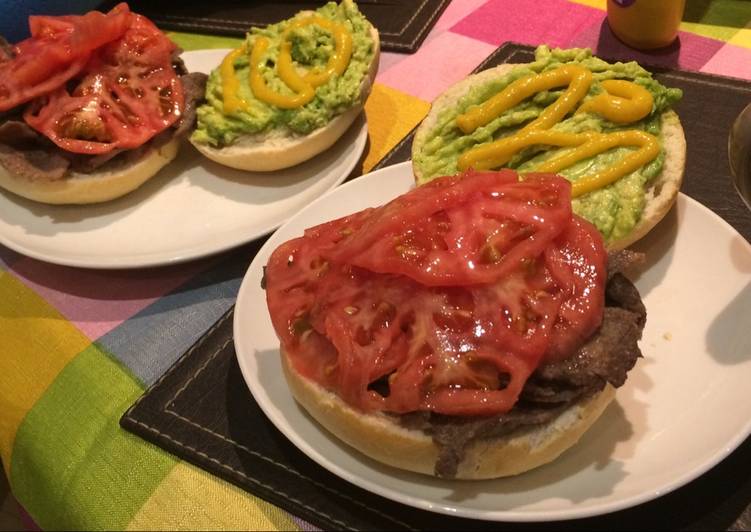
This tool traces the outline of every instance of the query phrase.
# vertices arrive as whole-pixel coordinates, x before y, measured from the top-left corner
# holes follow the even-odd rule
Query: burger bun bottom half
[[[176,138],[158,147],[150,147],[137,161],[125,163],[114,162],[106,165],[100,170],[90,173],[69,172],[63,178],[56,180],[33,180],[15,175],[0,165],[0,186],[19,196],[39,202],[50,204],[88,204],[104,202],[120,197],[136,189],[156,174],[176,157],[179,150],[181,139]]]
[[[647,184],[645,208],[639,221],[630,233],[621,239],[607,243],[608,249],[613,251],[626,248],[644,236],[661,221],[675,202],[682,182],[686,159],[686,145],[685,134],[678,116],[673,110],[663,113],[661,134],[665,157],[662,172]],[[412,149],[413,161],[427,141],[429,132],[434,129],[443,110],[456,105],[473,87],[502,76],[522,64],[503,64],[467,77],[450,87],[434,101],[428,114],[416,131]],[[413,165],[413,170],[417,184],[426,183],[426,178],[417,166]]]
[[[366,414],[352,408],[336,395],[295,371],[286,353],[282,349],[282,364],[286,380],[295,399],[319,424],[348,445],[375,460],[394,467],[432,476],[440,450],[430,436],[419,430],[405,428],[384,413]],[[470,444],[458,468],[456,478],[470,480],[489,479],[517,475],[553,461],[565,451],[577,443],[581,437],[597,420],[615,396],[615,390],[609,383],[601,392],[568,408],[552,421],[533,428],[520,430],[502,437],[477,440]]]

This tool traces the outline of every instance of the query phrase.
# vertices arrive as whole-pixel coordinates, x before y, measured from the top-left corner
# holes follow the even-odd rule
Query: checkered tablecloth
[[[238,529],[303,529],[309,526],[286,513],[122,430],[117,423],[124,410],[233,304],[241,279],[219,274],[221,261],[231,260],[228,254],[173,267],[131,271],[96,271],[55,266],[27,258],[0,246],[0,455],[14,495],[28,513],[29,523],[47,529]],[[564,47],[585,46],[611,56],[613,44],[602,40],[605,0],[453,0],[418,52],[412,55],[383,53],[375,86],[366,106],[370,146],[362,171],[366,172],[424,117],[433,98],[451,84],[465,76],[501,43],[508,41]],[[690,0],[680,36],[680,49],[660,59],[675,67],[751,79],[751,2],[744,0],[715,0],[707,3]],[[172,37],[185,49],[236,46],[239,40],[174,33]]]

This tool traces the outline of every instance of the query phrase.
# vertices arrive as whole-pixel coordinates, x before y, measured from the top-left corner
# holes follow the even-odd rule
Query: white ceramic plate
[[[489,520],[536,521],[579,518],[615,511],[656,498],[691,481],[727,456],[751,433],[751,403],[748,399],[748,384],[751,380],[751,337],[748,333],[748,318],[751,314],[751,245],[718,216],[683,194],[670,214],[638,247],[648,254],[648,268],[636,282],[649,312],[641,347],[645,358],[639,361],[610,407],[579,443],[554,462],[518,477],[491,481],[465,482],[434,479],[382,466],[335,441],[294,403],[282,375],[278,345],[260,286],[262,268],[272,251],[282,242],[302,234],[304,228],[368,207],[379,205],[408,190],[413,182],[408,162],[364,176],[329,193],[299,213],[273,235],[254,259],[241,287],[235,313],[235,345],[244,377],[256,401],[276,426],[303,452],[327,469],[354,484],[388,498],[430,511]]]
[[[29,201],[4,191],[0,192],[0,243],[23,254],[52,263],[93,268],[135,268],[175,263],[216,253],[250,241],[271,231],[319,196],[342,182],[355,167],[366,145],[368,131],[362,115],[332,148],[308,161],[289,169],[265,174],[236,171],[212,162],[201,156],[186,140],[176,160],[135,192],[108,203],[88,206],[50,206]],[[182,57],[190,71],[208,72],[219,64],[228,50],[187,51]]]

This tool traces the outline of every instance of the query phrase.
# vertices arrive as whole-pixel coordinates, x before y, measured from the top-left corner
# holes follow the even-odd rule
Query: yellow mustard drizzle
[[[554,70],[518,79],[480,106],[474,107],[456,118],[456,125],[466,134],[489,123],[504,112],[540,91],[567,86],[567,90],[552,104],[543,110],[539,117],[513,135],[473,148],[461,155],[458,161],[458,169],[463,170],[471,168],[486,170],[503,166],[519,151],[532,145],[544,145],[575,148],[566,153],[547,161],[534,170],[540,172],[557,172],[587,158],[619,146],[637,147],[638,149],[606,169],[583,177],[572,184],[572,196],[577,197],[610,184],[654,159],[659,154],[660,144],[656,137],[640,130],[630,130],[605,134],[592,132],[574,134],[549,130],[573,110],[588,92],[592,81],[591,71],[576,65],[566,65]],[[635,122],[647,116],[652,110],[653,98],[647,90],[637,84],[622,80],[606,80],[601,83],[604,92],[592,98],[579,107],[578,112],[591,112],[599,114],[615,123],[623,124]]]
[[[561,147],[568,146],[579,146],[588,139],[581,135],[545,130],[526,129],[514,135],[497,140],[491,143],[481,145],[468,151],[460,157],[458,164],[460,171],[472,168],[476,170],[488,170],[503,166],[519,151],[530,146],[542,144]]]
[[[284,95],[275,91],[268,87],[264,78],[260,67],[265,60],[264,55],[269,45],[268,39],[264,37],[257,37],[251,53],[250,64],[250,74],[249,76],[250,86],[254,96],[260,100],[284,109],[293,109],[301,106],[313,99],[314,95],[314,90],[312,86],[305,83],[295,87],[289,87],[297,92],[293,95]]]
[[[315,87],[325,84],[334,74],[342,75],[346,69],[351,58],[353,47],[352,37],[345,26],[316,15],[298,20],[291,23],[285,33],[278,61],[278,70],[280,78],[291,87],[289,80],[295,80],[300,78],[293,64],[291,56],[291,44],[289,36],[292,30],[312,24],[317,25],[329,31],[333,36],[335,43],[335,49],[326,66],[323,70],[316,68],[307,72],[301,79]]]
[[[555,173],[574,164],[579,161],[619,146],[631,146],[640,148],[605,169],[581,178],[572,183],[572,196],[577,197],[606,186],[616,181],[621,177],[634,171],[656,158],[660,150],[660,145],[658,139],[652,135],[639,130],[628,130],[604,134],[600,133],[576,135],[580,137],[589,137],[586,141],[570,152],[554,158],[537,167],[534,171]]]
[[[469,134],[476,129],[487,124],[507,110],[533,95],[541,91],[569,85],[567,91],[552,105],[545,109],[541,115],[526,127],[532,129],[547,129],[566,115],[587,93],[591,84],[592,76],[591,71],[576,65],[566,65],[555,70],[524,77],[513,82],[503,90],[489,99],[480,106],[474,107],[456,118],[456,123],[465,134]]]
[[[260,100],[284,109],[292,109],[300,107],[311,101],[315,95],[315,88],[329,80],[333,74],[341,75],[346,69],[352,56],[352,36],[344,25],[330,21],[318,16],[311,16],[292,22],[283,34],[281,48],[277,62],[277,72],[280,79],[296,94],[290,95],[281,94],[269,88],[264,79],[261,70],[269,41],[264,37],[257,38],[251,54],[250,75],[250,87],[256,97]],[[291,56],[290,34],[293,30],[311,24],[316,24],[331,32],[335,42],[335,50],[324,69],[311,69],[302,76],[298,73]]]
[[[246,51],[241,47],[230,52],[223,60],[220,66],[220,72],[222,83],[223,105],[223,110],[224,114],[230,114],[242,110],[247,110],[249,106],[247,102],[239,95],[239,90],[240,82],[235,73],[234,65],[234,61]]]
[[[581,105],[575,113],[591,112],[599,114],[611,122],[619,124],[626,124],[635,122],[645,117],[652,111],[653,99],[648,90],[637,84],[623,80],[605,80],[600,83],[604,91]]]

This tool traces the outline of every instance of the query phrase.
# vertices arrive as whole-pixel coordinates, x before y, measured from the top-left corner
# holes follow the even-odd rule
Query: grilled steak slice
[[[171,59],[172,61],[172,67],[174,71],[178,76],[182,76],[188,73],[188,71],[181,56],[184,50],[178,47],[173,51]]]
[[[512,410],[503,415],[489,418],[474,418],[468,417],[458,418],[449,416],[435,415],[431,416],[429,431],[434,442],[438,445],[440,450],[438,459],[435,465],[435,474],[441,477],[450,478],[454,477],[464,456],[464,451],[470,443],[478,439],[500,437],[506,435],[523,428],[543,424],[553,420],[567,407],[567,403],[551,405],[539,405],[522,403],[516,405]]]
[[[640,338],[646,319],[646,311],[636,288],[626,277],[616,271],[606,286],[606,304],[602,323],[596,334],[588,340],[570,357],[562,361],[541,366],[527,381],[518,402],[511,411],[500,416],[484,417],[447,416],[425,412],[399,416],[402,426],[422,430],[431,435],[440,450],[435,470],[436,475],[450,478],[455,476],[467,446],[475,440],[502,436],[551,421],[568,407],[602,390],[607,383],[619,388],[625,381],[627,373],[641,356],[637,343]],[[639,260],[638,254],[618,258],[620,266],[632,264],[634,259]]]
[[[638,316],[637,324],[641,330],[646,322],[646,309],[643,303],[639,292],[630,280],[620,273],[616,273],[610,279],[606,287],[606,306],[618,307],[630,311]]]
[[[635,268],[643,265],[645,261],[645,255],[642,253],[629,250],[619,250],[621,251],[610,252],[608,255],[608,281],[617,273],[627,273]]]
[[[12,173],[33,181],[45,180],[50,181],[61,179],[68,170],[70,163],[53,144],[22,121],[16,120],[8,120],[0,125],[0,164]]]
[[[640,316],[623,308],[606,307],[603,322],[598,333],[583,346],[572,356],[562,361],[539,367],[532,378],[539,383],[568,388],[585,388],[592,391],[600,391],[607,382],[618,388],[625,382],[627,373],[634,365],[640,354],[636,341],[641,337]]]
[[[21,151],[4,144],[0,144],[0,164],[12,174],[22,176],[31,181],[55,181],[63,178],[66,173],[70,163],[66,158],[42,149],[28,149]]]
[[[31,147],[40,143],[45,138],[42,136],[20,119],[9,119],[0,125],[0,143],[19,148],[27,147]]]
[[[197,107],[204,99],[206,85],[208,77],[206,74],[195,72],[181,76],[185,98],[185,103],[182,116],[173,134],[179,136],[187,135],[190,131],[195,123]]]

